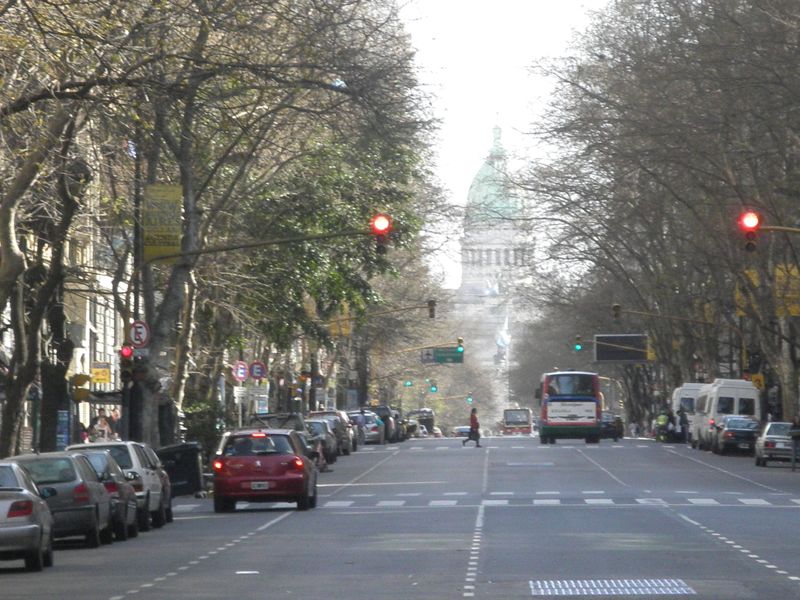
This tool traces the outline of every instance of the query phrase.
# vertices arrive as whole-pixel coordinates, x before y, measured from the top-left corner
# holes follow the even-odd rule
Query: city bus
[[[602,397],[598,373],[577,371],[559,371],[542,374],[541,387],[537,389],[535,395],[541,406],[539,429],[540,443],[555,443],[556,439],[577,439],[582,438],[588,443],[599,443],[601,427]]]
[[[532,411],[528,408],[510,408],[504,410],[501,430],[503,435],[530,435],[532,432]]]

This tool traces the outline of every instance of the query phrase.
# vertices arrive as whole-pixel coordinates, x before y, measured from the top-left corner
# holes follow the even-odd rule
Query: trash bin
[[[188,442],[162,447],[156,451],[169,475],[172,486],[172,496],[193,495],[204,490],[202,458],[202,451],[200,445],[196,442]]]

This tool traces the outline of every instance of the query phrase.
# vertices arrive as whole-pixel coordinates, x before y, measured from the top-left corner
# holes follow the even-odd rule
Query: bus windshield
[[[546,391],[549,396],[595,396],[596,394],[594,383],[596,375],[584,373],[557,373],[559,374],[548,375],[546,382]]]
[[[506,425],[528,425],[531,421],[531,413],[530,409],[508,409],[504,411],[504,421]]]

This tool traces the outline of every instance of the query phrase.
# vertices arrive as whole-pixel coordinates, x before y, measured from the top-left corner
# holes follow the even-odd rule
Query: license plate
[[[748,449],[752,446],[748,443],[740,443],[739,442],[738,447],[744,449]]]
[[[251,482],[250,486],[252,490],[264,490],[269,489],[270,485],[269,482]]]
[[[777,449],[778,448],[783,449],[789,448],[789,444],[788,444],[780,442],[776,444]]]

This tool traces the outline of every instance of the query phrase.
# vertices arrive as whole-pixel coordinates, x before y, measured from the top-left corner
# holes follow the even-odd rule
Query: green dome
[[[493,132],[494,136],[494,142],[489,154],[473,180],[468,193],[465,217],[465,229],[473,228],[477,225],[485,224],[490,225],[516,216],[517,210],[515,203],[510,194],[506,171],[506,156],[500,140],[501,132],[500,127],[495,127]]]

